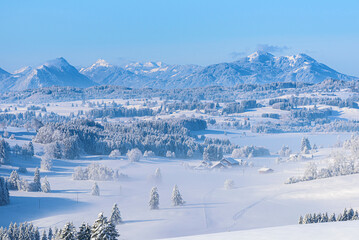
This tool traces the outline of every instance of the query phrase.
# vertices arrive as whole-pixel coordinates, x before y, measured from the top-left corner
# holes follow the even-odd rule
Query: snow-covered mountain
[[[346,81],[354,80],[358,78],[340,73],[325,65],[319,62],[305,54],[301,54],[290,56],[281,56],[277,57],[267,52],[258,51],[237,61],[232,62],[215,64],[204,67],[196,65],[171,65],[160,62],[132,63],[128,64],[123,67],[112,65],[101,59],[90,66],[79,71],[71,65],[63,58],[59,58],[48,62],[34,69],[28,67],[19,70],[12,74],[0,69],[0,89],[4,91],[53,86],[63,86],[86,87],[97,85],[116,85],[139,88],[145,87],[173,89],[178,88],[200,87],[217,85],[222,86],[234,86],[241,83],[258,83],[285,82],[299,82],[316,83],[321,82],[327,79],[336,79]]]
[[[86,76],[93,81],[101,85],[117,85],[131,87],[140,87],[138,86],[144,87],[153,80],[146,76],[132,72],[118,66],[111,65],[104,60],[103,59],[99,59],[92,65],[90,67],[81,69],[80,73]]]
[[[305,54],[300,54],[292,56],[286,56],[276,57],[269,53],[265,52],[256,52],[248,56],[237,61],[229,63],[222,63],[211,65],[198,72],[191,75],[184,79],[181,83],[182,86],[197,87],[205,85],[213,85],[232,86],[241,83],[259,83],[282,82],[299,82],[316,83],[321,82],[326,79],[332,78],[347,81],[357,79],[356,77],[350,76],[340,73],[317,61]]]
[[[34,69],[29,67],[23,68],[17,71],[10,75],[6,78],[0,81],[0,88],[4,91],[9,91],[14,90],[14,91],[37,88],[55,86],[68,86],[79,87],[83,88],[93,86],[97,84],[82,74],[80,74],[76,68],[71,65],[63,58],[58,58],[53,60],[49,61],[42,65]]]
[[[10,75],[11,77],[11,74],[1,68],[0,69],[0,81],[9,77]]]

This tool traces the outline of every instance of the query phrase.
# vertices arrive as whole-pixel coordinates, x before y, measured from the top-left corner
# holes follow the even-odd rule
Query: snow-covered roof
[[[239,161],[233,158],[229,157],[228,158],[224,158],[220,161],[226,161],[232,165],[236,165],[240,163],[238,162],[242,160],[239,160]]]
[[[269,173],[275,171],[273,169],[265,167],[258,169],[258,172],[261,173]]]

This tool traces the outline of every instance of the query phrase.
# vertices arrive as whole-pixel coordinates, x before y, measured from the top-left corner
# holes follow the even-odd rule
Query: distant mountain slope
[[[63,58],[57,58],[46,63],[34,69],[29,68],[25,68],[21,70],[17,71],[12,75],[0,82],[0,86],[3,91],[7,91],[12,90],[17,91],[21,90],[38,88],[54,86],[68,86],[79,87],[83,88],[92,86],[97,85],[93,81],[78,72],[76,68],[71,65]]]
[[[206,67],[195,65],[169,65],[161,62],[131,63],[123,67],[112,65],[101,59],[87,68],[83,68],[79,71],[71,65],[63,58],[58,58],[33,69],[28,67],[19,70],[12,74],[0,69],[0,91],[20,90],[53,86],[69,86],[82,88],[97,85],[114,85],[139,88],[147,87],[163,89],[186,88],[194,87],[217,86],[233,86],[243,83],[257,83],[259,84],[277,82],[294,82],[317,83],[321,82],[327,79],[336,79],[346,81],[354,80],[358,78],[340,73],[329,67],[319,62],[305,54],[301,54],[290,56],[281,56],[277,57],[267,52],[262,52],[258,51],[235,62],[213,64]]]
[[[0,69],[0,81],[9,77],[10,76],[12,75],[1,68]]]
[[[133,87],[138,87],[140,86],[145,87],[148,83],[152,81],[152,79],[146,76],[136,74],[121,67],[112,65],[108,63],[103,59],[99,59],[98,61],[89,67],[81,69],[80,72],[86,76],[93,81],[101,85],[115,85]]]
[[[276,57],[269,53],[265,52],[255,52],[247,57],[243,58],[238,61],[229,63],[223,63],[211,65],[198,72],[191,75],[184,79],[181,83],[182,86],[198,87],[211,85],[232,86],[239,83],[259,83],[282,82],[298,82],[317,83],[330,78],[338,79],[347,81],[357,79],[356,77],[346,75],[338,72],[304,54],[300,54],[292,56]]]

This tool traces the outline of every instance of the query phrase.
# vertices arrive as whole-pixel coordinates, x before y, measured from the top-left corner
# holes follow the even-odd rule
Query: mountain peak
[[[273,56],[271,53],[263,51],[257,51],[253,53],[248,56],[247,58],[249,62],[255,62],[253,61],[264,62],[270,60],[274,58],[274,54]]]
[[[40,67],[44,66],[49,67],[58,67],[60,68],[66,66],[72,66],[62,57],[57,58],[52,60],[50,60],[41,66]]]
[[[107,67],[111,66],[108,62],[103,59],[99,59],[92,65],[95,66],[93,65]]]

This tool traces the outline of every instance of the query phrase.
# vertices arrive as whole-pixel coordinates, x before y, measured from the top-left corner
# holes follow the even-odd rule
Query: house
[[[258,169],[258,172],[262,174],[272,173],[274,170],[270,168],[263,167],[263,168]]]
[[[239,161],[242,161],[242,160],[237,161],[239,160],[237,160],[233,158],[229,157],[228,158],[224,158],[219,162],[223,165],[228,167],[239,166]]]
[[[211,166],[211,169],[224,169],[229,167],[225,165],[220,161],[216,163]]]

